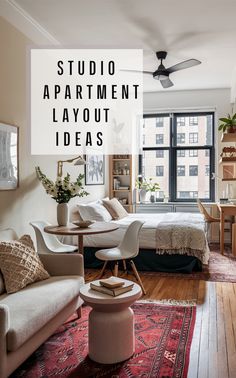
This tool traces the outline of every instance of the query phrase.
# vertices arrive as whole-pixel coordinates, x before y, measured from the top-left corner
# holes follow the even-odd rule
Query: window
[[[146,178],[152,178],[154,182],[158,182],[160,186],[160,191],[163,192],[164,197],[168,196],[170,201],[196,201],[197,197],[210,201],[214,201],[214,180],[211,180],[211,174],[215,171],[214,164],[214,113],[206,112],[198,113],[168,113],[160,115],[156,114],[144,116],[145,122],[145,129],[143,129],[143,120],[140,124],[140,129],[146,136],[146,143],[143,147],[139,162],[139,173],[145,175]],[[159,117],[163,119],[163,129],[156,129],[156,121]],[[154,130],[161,130],[161,133],[156,134]],[[196,124],[196,120],[198,123],[195,128],[189,125]],[[185,124],[184,129],[181,125]],[[190,121],[191,117],[195,118]]]
[[[209,165],[205,165],[205,176],[209,176],[210,172],[210,166]]]
[[[156,166],[156,176],[164,176],[164,166]]]
[[[185,150],[177,150],[177,157],[185,157]]]
[[[189,176],[198,176],[198,166],[196,165],[190,165],[189,168]]]
[[[189,157],[198,157],[198,150],[189,150]]]
[[[163,158],[164,156],[164,150],[156,150],[156,158]]]
[[[156,127],[163,127],[164,123],[164,119],[160,117],[157,117],[156,120]]]
[[[164,140],[164,135],[162,134],[156,134],[156,144],[163,144]]]
[[[189,141],[190,145],[192,143],[198,143],[198,133],[189,133]]]
[[[182,166],[177,166],[177,176],[185,176],[185,166],[181,165]]]
[[[198,117],[190,117],[189,120],[189,125],[192,126],[197,126],[198,124]]]
[[[183,117],[177,117],[177,124],[178,128],[180,126],[185,126],[185,118]]]
[[[198,198],[198,192],[196,191],[182,191],[178,192],[178,198],[185,199],[191,199]]]
[[[177,133],[177,144],[184,144],[185,142],[185,133]]]

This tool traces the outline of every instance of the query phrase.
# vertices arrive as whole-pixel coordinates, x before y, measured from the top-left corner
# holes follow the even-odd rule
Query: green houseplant
[[[231,116],[232,115],[228,114],[228,117],[224,117],[219,119],[221,122],[221,123],[218,128],[219,131],[227,132],[228,133],[232,133],[236,132],[236,112],[235,114]]]

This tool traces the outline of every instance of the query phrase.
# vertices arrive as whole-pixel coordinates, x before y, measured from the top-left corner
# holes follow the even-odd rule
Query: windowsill
[[[153,202],[148,201],[144,202],[138,202],[133,205],[143,206],[142,205],[148,206],[147,205],[153,206],[166,205],[187,205],[191,206],[196,205],[197,207],[197,203],[195,201],[191,202],[187,201],[182,201],[162,202],[164,201],[157,202]],[[216,202],[214,201],[210,201],[204,202],[204,204],[213,204]]]

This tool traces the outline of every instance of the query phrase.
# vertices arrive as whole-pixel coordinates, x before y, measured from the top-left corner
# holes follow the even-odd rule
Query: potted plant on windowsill
[[[139,189],[139,193],[140,201],[141,203],[145,202],[147,192],[149,191],[151,192],[150,199],[151,202],[155,202],[155,192],[160,189],[159,184],[157,183],[152,182],[152,178],[149,178],[149,182],[145,177],[139,177],[136,181],[136,188]]]
[[[40,167],[36,167],[36,173],[39,180],[42,184],[47,193],[58,203],[57,208],[57,220],[59,226],[66,226],[68,222],[68,203],[70,199],[76,197],[76,196],[80,197],[87,196],[89,193],[83,189],[83,183],[84,175],[80,173],[75,182],[71,182],[69,173],[63,178],[58,176],[55,182],[54,182],[46,177],[46,175],[42,173]]]
[[[223,131],[223,133],[235,133],[236,131],[236,113],[233,115],[231,117],[229,113],[228,116],[229,117],[225,117],[218,119],[222,122],[221,123],[218,128],[219,131]]]
[[[160,187],[158,183],[152,181],[152,178],[150,178],[148,183],[147,186],[147,190],[151,192],[150,197],[150,202],[155,202],[155,195],[156,191],[160,189]]]

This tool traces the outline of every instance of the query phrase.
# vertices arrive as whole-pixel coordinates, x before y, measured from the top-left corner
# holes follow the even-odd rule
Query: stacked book
[[[96,291],[110,295],[115,297],[124,293],[132,290],[134,284],[113,276],[112,276],[107,279],[102,279],[98,281],[92,282],[90,284],[90,288]]]

